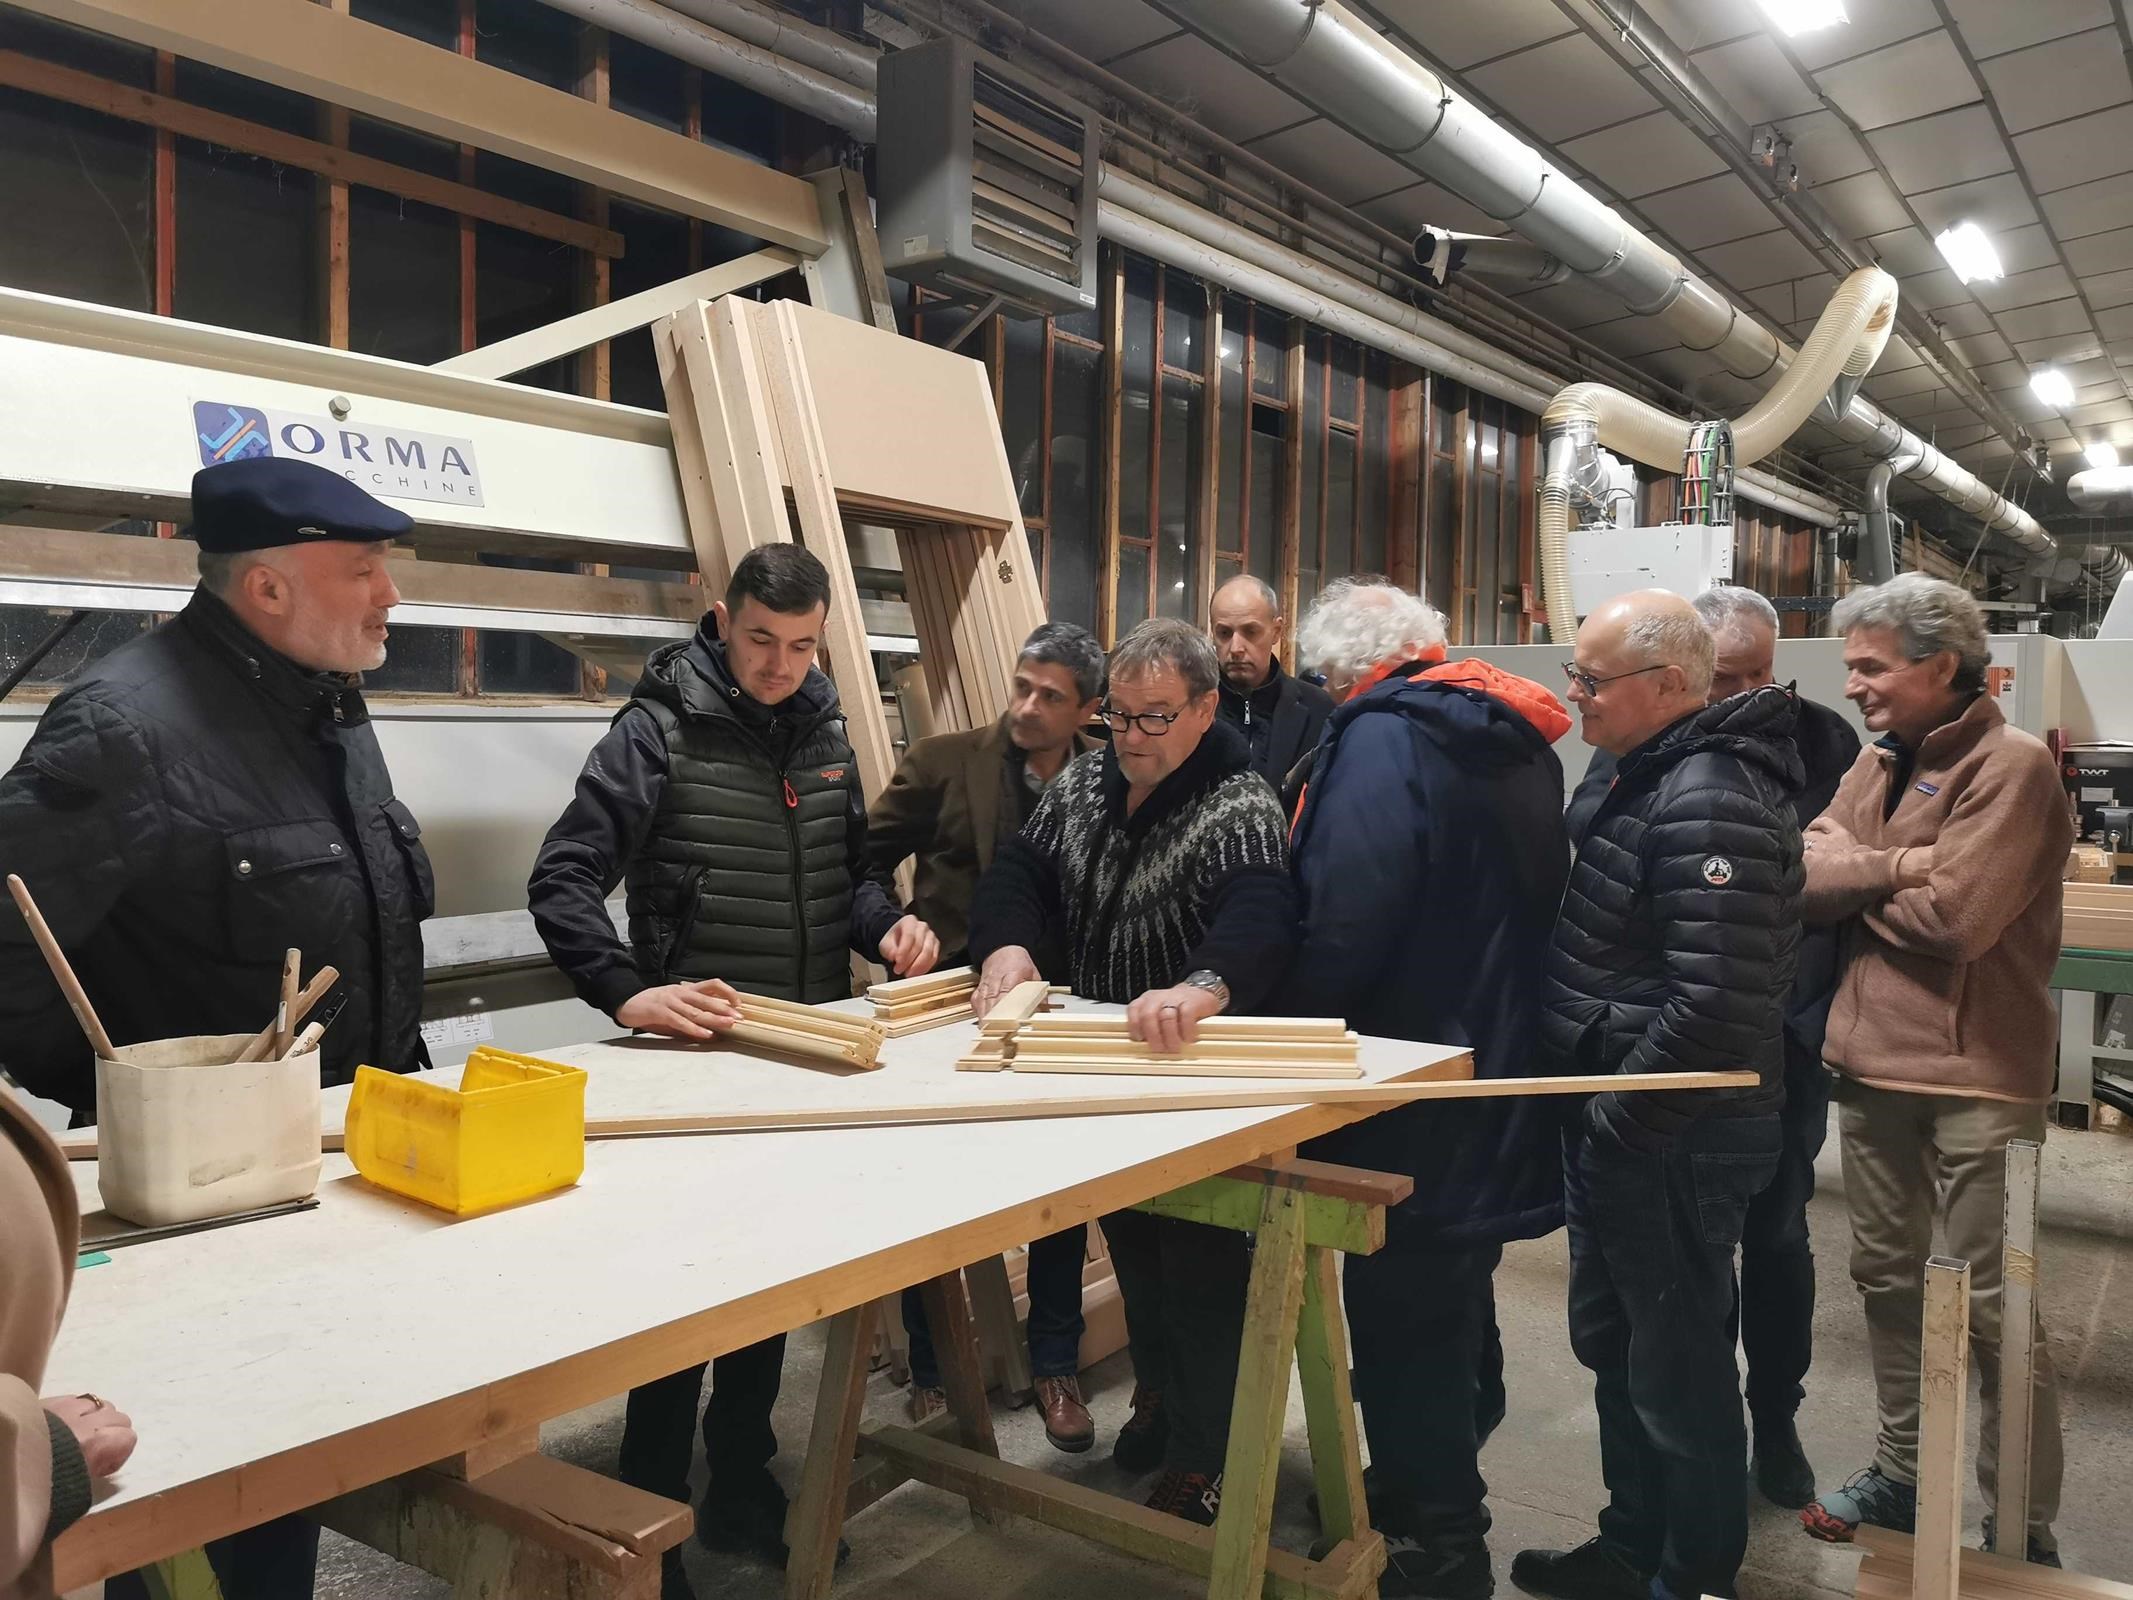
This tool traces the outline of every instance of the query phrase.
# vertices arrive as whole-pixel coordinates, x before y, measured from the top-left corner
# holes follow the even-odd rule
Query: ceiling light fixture
[[[2117,467],[2119,463],[2119,455],[2114,445],[2104,440],[2097,440],[2087,447],[2085,454],[2088,465],[2094,469],[2105,470]]]
[[[2064,409],[2072,404],[2074,397],[2073,386],[2065,374],[2054,366],[2035,371],[2029,380],[2032,390],[2041,402],[2055,409]]]
[[[1849,22],[1842,0],[1761,0],[1762,7],[1783,33],[1790,37]]]
[[[2000,279],[2003,275],[2002,265],[1992,241],[1974,221],[1964,221],[1941,232],[1934,241],[1940,253],[1962,283]]]

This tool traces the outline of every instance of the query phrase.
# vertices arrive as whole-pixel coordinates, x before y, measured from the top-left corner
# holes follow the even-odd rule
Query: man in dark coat
[[[1286,626],[1276,591],[1257,577],[1241,574],[1219,587],[1211,601],[1209,630],[1221,667],[1219,714],[1243,735],[1249,751],[1248,767],[1279,789],[1288,773],[1314,749],[1333,703],[1324,689],[1284,672],[1279,657]]]
[[[1041,977],[1038,961],[1058,951],[1056,972],[1085,998],[1124,1004],[1131,1036],[1173,1053],[1194,1040],[1197,1023],[1218,1013],[1259,1011],[1273,991],[1295,940],[1296,894],[1289,872],[1284,821],[1271,789],[1247,769],[1243,738],[1214,711],[1219,668],[1206,637],[1182,621],[1157,617],[1136,627],[1114,650],[1104,714],[1114,742],[1071,763],[1018,837],[1003,843],[971,909],[971,956],[982,964],[975,1005],[980,1016],[1015,984]],[[1132,1419],[1120,1430],[1112,1459],[1131,1472],[1165,1467],[1148,1505],[1208,1525],[1217,1516],[1249,1273],[1248,1242],[1234,1231],[1125,1210],[1102,1219],[1124,1302],[1136,1382]]]
[[[1584,621],[1569,672],[1586,740],[1618,757],[1617,776],[1581,838],[1548,961],[1541,1034],[1554,1070],[1568,1075],[1753,1070],[1755,1088],[1594,1095],[1567,1145],[1564,1195],[1571,1250],[1570,1331],[1574,1353],[1593,1372],[1608,1503],[1595,1538],[1571,1551],[1521,1551],[1511,1571],[1520,1588],[1559,1600],[1666,1600],[1731,1595],[1746,1542],[1746,1439],[1734,1353],[1734,1256],[1749,1202],[1774,1176],[1781,1142],[1784,1004],[1793,979],[1803,877],[1800,836],[1789,805],[1801,778],[1791,695],[1773,686],[1708,705],[1714,646],[1690,603],[1664,591],[1640,591],[1606,603]]]
[[[1840,973],[1837,929],[1802,926],[1793,986],[1786,1006],[1783,1140],[1776,1177],[1750,1204],[1741,1241],[1740,1339],[1746,1358],[1754,1476],[1765,1497],[1789,1509],[1804,1506],[1815,1496],[1815,1477],[1794,1424],[1812,1354],[1815,1273],[1806,1212],[1815,1187],[1814,1165],[1827,1133],[1831,1082],[1821,1054],[1828,1013]],[[1712,703],[1772,684],[1779,618],[1768,600],[1750,588],[1720,585],[1692,601],[1715,641]],[[1793,741],[1803,763],[1804,783],[1792,798],[1792,815],[1802,831],[1826,809],[1861,748],[1858,735],[1839,712],[1796,696]],[[1569,803],[1569,830],[1577,841],[1615,778],[1615,757],[1598,751]]]
[[[737,1021],[737,990],[811,1004],[851,997],[850,950],[912,976],[930,969],[939,951],[934,934],[866,877],[866,812],[835,689],[814,664],[826,616],[830,580],[818,558],[784,542],[751,550],[694,638],[653,652],[632,699],[588,757],[573,800],[543,841],[528,886],[530,910],[551,956],[582,996],[627,1028],[707,1042]],[[784,1560],[785,1495],[767,1468],[777,1449],[770,1419],[780,1385],[783,1335],[718,1358],[702,1425],[711,1480],[696,1526],[706,1547]],[[629,1484],[685,1502],[703,1364],[633,1390],[626,1415],[619,1475]],[[628,946],[617,937],[604,900],[619,882],[627,883]],[[668,1553],[666,1600],[691,1593],[676,1552]]]
[[[1341,1016],[1362,1033],[1470,1047],[1478,1078],[1532,1073],[1543,964],[1570,863],[1559,811],[1563,770],[1550,744],[1569,730],[1569,716],[1551,691],[1476,660],[1446,664],[1442,618],[1417,598],[1389,585],[1341,581],[1322,594],[1299,630],[1299,656],[1348,692],[1330,717],[1290,843],[1304,904],[1302,941],[1277,1005],[1285,1014]],[[1480,1600],[1493,1590],[1479,1452],[1505,1409],[1492,1277],[1506,1241],[1539,1237],[1561,1225],[1560,1116],[1552,1101],[1525,1097],[1420,1105],[1386,1111],[1313,1142],[1308,1156],[1413,1177],[1414,1195],[1389,1213],[1386,1248],[1345,1261],[1343,1282],[1358,1396],[1371,1449],[1371,1520],[1389,1544],[1381,1595]],[[1428,956],[1420,959],[1400,929],[1427,929]]]
[[[944,965],[964,964],[972,894],[1000,842],[1015,836],[1071,760],[1097,745],[1086,731],[1096,714],[1104,679],[1104,654],[1093,634],[1070,623],[1046,622],[1026,639],[1014,665],[1010,709],[991,727],[938,735],[915,742],[868,812],[868,847],[872,876],[889,893],[903,861],[915,856],[913,910],[941,938]],[[1029,1243],[1027,1331],[1031,1377],[1049,1443],[1073,1454],[1090,1448],[1095,1434],[1078,1379],[1087,1225],[1077,1225]],[[920,1291],[906,1288],[901,1309],[910,1345],[913,1420],[920,1422],[945,1408],[946,1400]]]
[[[96,662],[52,701],[15,766],[0,781],[0,868],[25,878],[116,1045],[191,1034],[252,1033],[273,1019],[285,950],[298,947],[307,973],[331,963],[341,977],[324,1004],[340,1006],[319,1053],[325,1083],[349,1082],[358,1063],[403,1071],[426,1065],[418,1030],[422,985],[421,921],[433,910],[433,878],[414,817],[396,797],[357,680],[385,662],[388,612],[399,600],[385,556],[412,521],[338,475],[307,462],[261,457],[207,467],[194,477],[191,534],[199,547],[200,587],[176,618]],[[93,1117],[95,1089],[90,1050],[12,903],[0,908],[0,1064],[25,1087]],[[317,1546],[316,1525],[290,1516],[208,1546],[229,1597],[309,1595]],[[145,1594],[137,1574],[112,1579],[113,1596]]]

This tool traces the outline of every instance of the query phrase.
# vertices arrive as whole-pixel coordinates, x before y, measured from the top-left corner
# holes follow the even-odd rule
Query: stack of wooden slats
[[[2069,949],[2088,949],[2133,952],[2133,886],[2068,882],[2064,887],[2065,898],[2061,947]]]
[[[825,1060],[866,1070],[879,1067],[879,1053],[887,1035],[880,1022],[822,1008],[742,993],[738,1004],[742,1020],[729,1028],[724,1037],[787,1054]]]
[[[866,993],[875,1010],[875,1020],[892,1039],[969,1018],[978,974],[974,968],[965,965],[917,977],[872,984]]]
[[[987,726],[1006,711],[1019,644],[1044,618],[1041,594],[983,367],[973,360],[786,300],[760,304],[732,297],[680,311],[653,329],[698,566],[713,594],[722,593],[734,565],[754,546],[795,538],[825,563],[833,588],[823,646],[827,670],[839,689],[867,797],[887,783],[894,755],[844,539],[842,509],[869,512],[896,526],[906,589],[923,658],[933,724],[940,732]]]
[[[1131,1037],[1123,1016],[1039,1016],[1025,1007],[1036,984],[1020,985],[981,1025],[979,1043],[957,1063],[959,1070],[1239,1078],[1352,1079],[1362,1077],[1358,1038],[1340,1019],[1216,1017],[1198,1023],[1196,1042],[1179,1053],[1160,1053]]]

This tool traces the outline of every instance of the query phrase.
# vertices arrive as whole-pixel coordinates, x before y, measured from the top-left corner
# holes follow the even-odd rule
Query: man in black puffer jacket
[[[528,887],[531,912],[551,956],[583,998],[629,1028],[705,1042],[735,1022],[736,990],[812,1004],[851,997],[850,949],[913,976],[931,968],[939,943],[923,922],[902,914],[866,872],[864,799],[834,686],[814,665],[828,606],[828,575],[818,559],[795,544],[760,546],[736,565],[726,596],[689,641],[653,652],[633,698],[589,756],[572,802],[542,844]],[[783,1561],[784,1495],[767,1469],[777,1447],[770,1419],[780,1385],[783,1335],[717,1358],[703,1428],[711,1480],[696,1526],[700,1543]],[[631,1392],[621,1451],[622,1480],[666,1497],[686,1501],[694,1421],[704,1370],[701,1364]],[[617,938],[604,898],[626,881],[629,946]],[[665,1600],[690,1594],[677,1552],[668,1552]]]
[[[1596,1538],[1570,1552],[1524,1551],[1513,1563],[1514,1583],[1557,1600],[1661,1600],[1732,1595],[1746,1540],[1746,1438],[1733,1351],[1734,1255],[1750,1200],[1769,1183],[1779,1161],[1785,1000],[1793,979],[1803,878],[1800,836],[1788,802],[1801,780],[1791,695],[1773,686],[1707,706],[1713,659],[1711,635],[1688,602],[1663,591],[1641,591],[1602,605],[1580,629],[1570,691],[1587,741],[1618,756],[1617,776],[1581,839],[1549,959],[1541,1037],[1558,1073],[1597,1074],[1752,1069],[1761,1077],[1756,1089],[1595,1095],[1566,1141],[1565,1199],[1571,1246],[1570,1329],[1574,1352],[1594,1373],[1608,1503]]]

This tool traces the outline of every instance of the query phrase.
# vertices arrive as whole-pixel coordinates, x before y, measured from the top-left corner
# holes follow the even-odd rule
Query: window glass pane
[[[0,284],[142,311],[154,309],[152,220],[153,134],[150,130],[14,90],[0,89],[0,215],[11,220],[0,226]],[[20,43],[10,35],[23,21],[9,11],[0,17],[0,43]],[[35,226],[17,225],[24,218],[35,218]]]
[[[426,366],[459,352],[459,256],[457,220],[451,213],[393,197],[363,186],[350,186],[349,308],[351,349]]]
[[[1061,331],[1089,339],[1099,341],[1104,337],[1099,307],[1090,307],[1055,318],[1055,326]]]
[[[1360,543],[1357,559],[1359,572],[1387,574],[1390,509],[1390,471],[1393,445],[1390,435],[1389,362],[1373,352],[1366,363],[1367,384],[1359,469]]]
[[[1146,546],[1122,544],[1120,549],[1117,603],[1117,629],[1120,637],[1148,616],[1149,555]]]
[[[582,678],[578,657],[535,634],[484,630],[478,636],[478,687],[482,694],[550,695],[577,698],[582,691]],[[486,555],[480,558],[483,565],[524,570],[567,572],[573,570],[568,562],[540,558]]]
[[[1327,506],[1322,579],[1328,581],[1349,575],[1355,570],[1353,553],[1356,500],[1357,447],[1355,437],[1334,429],[1327,440]]]
[[[404,627],[396,624],[391,627],[385,666],[362,675],[365,695],[394,694],[456,694],[462,629],[437,627]]]
[[[1042,320],[1012,317],[1006,322],[1001,429],[1023,516],[1044,516],[1043,496],[1042,411],[1045,332]]]
[[[18,695],[30,687],[69,683],[84,667],[146,631],[151,622],[150,614],[135,612],[90,612],[60,639],[25,678]],[[45,641],[67,614],[63,611],[29,607],[0,606],[0,676],[12,674],[33,650]]]
[[[1240,562],[1218,557],[1214,567],[1214,577],[1217,588],[1231,579],[1241,574],[1244,569]]]
[[[686,75],[689,69],[678,58],[650,47],[620,33],[611,33],[608,38],[610,69],[610,103],[613,107],[678,133],[684,130],[686,115]]]
[[[1432,379],[1432,406],[1435,416],[1435,451],[1448,455],[1454,451],[1457,436],[1458,410],[1463,401],[1464,393],[1462,386],[1442,379]]]
[[[1225,304],[1220,374],[1219,459],[1216,548],[1239,551],[1243,548],[1242,488],[1248,418],[1244,378],[1244,354],[1247,337],[1243,303],[1232,297]]]
[[[1304,605],[1318,592],[1322,556],[1325,423],[1324,405],[1327,335],[1313,328],[1306,333],[1302,437],[1302,494],[1297,563],[1297,604]]]
[[[1501,605],[1503,546],[1501,526],[1501,479],[1492,469],[1477,473],[1472,483],[1475,505],[1476,601],[1475,606],[1477,626],[1481,631],[1473,637],[1478,643],[1499,642],[1495,631]]]
[[[1162,473],[1157,534],[1158,608],[1166,614],[1196,618],[1201,606],[1194,555],[1200,500],[1201,456],[1201,386],[1178,376],[1164,377]]]
[[[1433,459],[1429,471],[1423,544],[1424,556],[1424,597],[1449,618],[1454,615],[1456,597],[1452,588],[1453,556],[1456,536],[1454,464],[1446,458]]]
[[[1248,570],[1279,590],[1280,535],[1285,469],[1284,437],[1279,427],[1287,421],[1284,413],[1265,408],[1255,408],[1255,426],[1248,439],[1252,457],[1249,503],[1249,545],[1246,553]],[[1276,431],[1268,432],[1258,424],[1271,421]]]
[[[1331,340],[1333,369],[1331,378],[1330,413],[1336,420],[1357,421],[1357,389],[1361,352],[1360,346],[1347,339],[1335,338]]]
[[[687,220],[666,213],[620,202],[610,203],[610,224],[625,237],[625,255],[611,263],[610,299],[617,300],[687,275],[689,268]],[[666,404],[649,328],[639,328],[610,341],[610,397],[617,402],[664,412]],[[611,41],[618,48],[629,41],[616,34]]]
[[[317,334],[310,175],[269,161],[187,139],[176,140],[177,253],[174,310],[179,318],[285,338],[308,340]]]
[[[1203,330],[1206,295],[1201,283],[1183,272],[1166,269],[1164,276],[1165,315],[1163,360],[1167,365],[1194,372],[1204,370]]]
[[[1100,552],[1101,376],[1101,352],[1061,341],[1055,344],[1053,366],[1051,552],[1047,609],[1051,617],[1094,629],[1097,617],[1097,588]]]
[[[476,344],[488,345],[565,318],[574,312],[572,253],[568,248],[491,223],[478,223],[476,245]],[[574,363],[570,357],[562,357],[512,376],[511,382],[567,391],[573,387]]]
[[[1150,536],[1149,509],[1152,430],[1151,389],[1154,379],[1154,267],[1141,258],[1128,256],[1125,269],[1125,341],[1122,393],[1120,479],[1120,526],[1123,537],[1144,539]]]
[[[1253,392],[1276,398],[1284,396],[1286,360],[1288,320],[1278,312],[1264,307],[1257,307],[1254,314],[1255,343],[1253,373]]]

